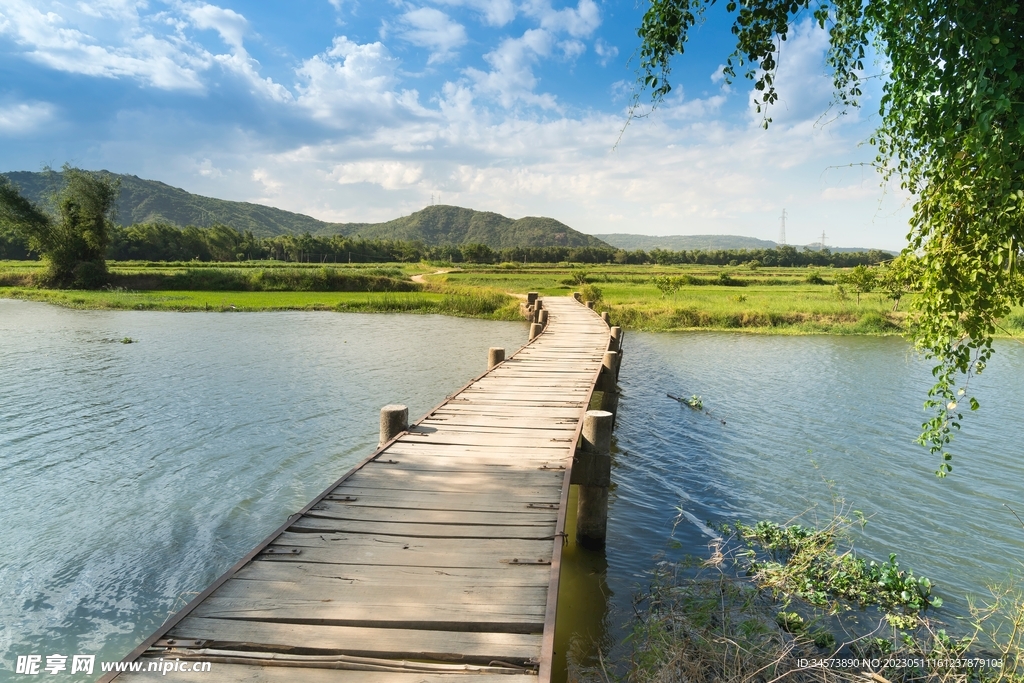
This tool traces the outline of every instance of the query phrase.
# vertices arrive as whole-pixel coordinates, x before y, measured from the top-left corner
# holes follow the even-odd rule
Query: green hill
[[[773,249],[779,246],[776,242],[749,237],[730,235],[685,235],[657,236],[617,233],[612,234],[599,234],[594,236],[617,248],[628,250],[645,250],[662,249],[671,251],[765,249]],[[865,247],[842,247],[828,246],[829,251],[836,253],[844,253],[867,252],[873,249]],[[820,245],[813,244],[809,245],[788,245],[801,251],[805,249],[818,250]],[[891,253],[896,253],[886,250],[879,250]]]
[[[255,236],[267,237],[288,233],[323,232],[330,224],[308,216],[252,203],[221,200],[193,194],[158,181],[142,179],[132,175],[114,174],[104,171],[98,172],[121,180],[121,193],[117,202],[117,222],[125,225],[141,223],[167,223],[183,227],[187,225],[206,227],[217,224],[227,225],[240,231],[251,230]],[[4,174],[18,187],[25,197],[37,203],[44,203],[51,190],[47,174],[31,172],[10,172]],[[59,182],[59,171],[53,180]]]
[[[641,250],[648,251],[659,248],[672,251],[707,250],[766,249],[777,247],[776,242],[748,237],[729,235],[685,235],[657,236],[615,233],[594,235],[598,238],[618,248],[629,250]]]
[[[526,217],[516,220],[491,212],[483,212],[447,205],[435,205],[401,218],[378,224],[339,224],[331,232],[347,235],[358,235],[365,238],[419,241],[429,245],[485,244],[493,248],[531,246],[608,247],[605,243],[595,237],[581,233],[554,219],[542,217]]]
[[[117,202],[117,221],[124,225],[146,223],[166,223],[182,227],[189,225],[201,227],[223,224],[240,231],[248,230],[258,237],[269,237],[283,234],[356,235],[370,239],[394,239],[418,241],[430,246],[481,243],[493,248],[520,246],[583,246],[608,247],[602,240],[579,232],[552,218],[527,217],[516,220],[494,213],[443,205],[431,206],[412,214],[383,223],[328,223],[308,216],[258,204],[223,200],[194,194],[158,181],[102,171],[98,173],[120,179],[121,193]],[[60,173],[55,171],[53,179],[44,173],[17,171],[4,174],[33,202],[45,204],[53,183],[60,183]]]

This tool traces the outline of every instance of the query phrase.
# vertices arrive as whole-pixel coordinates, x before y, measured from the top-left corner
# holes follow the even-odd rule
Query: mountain
[[[724,250],[747,249],[769,249],[777,246],[775,242],[748,237],[729,235],[690,235],[656,236],[615,233],[593,235],[617,248],[629,250],[639,250],[649,251],[657,248],[676,251],[689,250]]]
[[[515,220],[492,212],[483,212],[447,205],[434,205],[409,215],[380,224],[340,224],[331,229],[332,233],[375,239],[419,240],[429,245],[485,244],[493,248],[529,246],[609,247],[609,245],[590,235],[583,234],[552,218],[540,217],[526,217]]]
[[[221,224],[262,237],[269,237],[284,234],[356,235],[370,239],[394,239],[420,241],[428,245],[456,245],[479,243],[495,248],[518,246],[608,247],[602,240],[579,232],[552,218],[527,217],[516,220],[494,213],[443,205],[431,206],[412,214],[383,223],[329,223],[308,216],[258,204],[223,200],[194,194],[158,181],[142,179],[135,176],[98,171],[103,175],[121,180],[121,192],[116,205],[118,222],[125,225],[140,223],[167,223],[181,227],[189,225],[204,227]],[[45,204],[53,185],[60,183],[60,172],[54,172],[51,177],[45,173],[18,171],[4,173],[32,202]]]
[[[266,237],[289,233],[323,232],[330,224],[308,216],[252,203],[221,200],[193,194],[158,181],[142,179],[132,175],[114,174],[101,170],[100,174],[121,180],[121,193],[117,202],[116,222],[126,225],[141,223],[168,223],[179,226],[208,227],[215,224],[224,224],[241,231],[250,230],[257,236]],[[51,192],[51,181],[46,173],[24,172],[10,172],[4,174],[17,186],[25,197],[36,203],[45,203],[47,195]],[[52,182],[60,183],[60,173],[56,171]]]
[[[649,251],[657,248],[675,251],[706,250],[772,249],[779,246],[776,242],[749,237],[730,235],[687,235],[657,236],[617,233],[611,234],[598,234],[594,236],[617,248],[628,250],[639,250]],[[854,247],[836,247],[828,246],[829,250],[834,253],[859,252],[871,251],[871,248]],[[788,245],[800,251],[807,249],[816,250],[820,249],[819,243],[809,245]]]

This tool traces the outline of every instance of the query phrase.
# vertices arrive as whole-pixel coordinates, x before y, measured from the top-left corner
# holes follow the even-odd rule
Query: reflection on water
[[[854,540],[863,554],[879,560],[896,551],[903,566],[933,579],[947,606],[941,612],[950,617],[964,613],[967,593],[981,594],[987,585],[1019,570],[1024,531],[1007,506],[1024,512],[1024,448],[1016,433],[1024,415],[1024,347],[1014,343],[997,343],[998,354],[985,374],[972,382],[983,410],[970,414],[954,443],[954,473],[942,481],[934,475],[939,460],[914,443],[926,415],[921,408],[931,382],[930,365],[915,356],[907,343],[897,338],[820,337],[770,337],[734,334],[632,334],[627,335],[620,381],[623,391],[616,433],[619,450],[612,476],[617,485],[610,511],[607,582],[613,595],[608,627],[615,637],[631,614],[631,594],[644,585],[655,554],[663,551],[668,557],[705,553],[709,539],[704,522],[769,519],[785,522],[798,515],[830,517],[833,509],[829,481],[848,504],[871,518]],[[700,395],[711,416],[696,412],[665,396],[668,392],[681,396]]]
[[[376,446],[379,408],[388,403],[405,403],[416,418],[485,368],[488,346],[505,346],[511,353],[526,340],[524,325],[439,317],[284,312],[257,314],[184,314],[153,312],[70,311],[35,303],[0,300],[0,511],[5,546],[0,569],[0,681],[12,675],[16,654],[97,654],[97,660],[117,660],[276,527]],[[139,343],[119,344],[125,336]]]

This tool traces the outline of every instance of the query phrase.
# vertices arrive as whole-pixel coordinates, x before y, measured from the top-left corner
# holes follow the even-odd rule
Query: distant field
[[[350,311],[406,311],[507,319],[518,318],[518,297],[532,290],[547,296],[566,296],[578,290],[597,301],[596,310],[608,311],[613,323],[629,329],[660,331],[703,329],[732,330],[778,334],[902,334],[906,326],[907,296],[893,312],[893,300],[877,290],[857,297],[854,291],[842,292],[834,283],[840,269],[609,265],[487,265],[407,263],[332,265],[256,262],[220,264],[126,262],[109,264],[116,283],[109,289],[97,291],[57,291],[25,286],[40,267],[39,262],[0,261],[0,296],[39,300],[76,308],[195,311],[246,311],[296,309]],[[1024,310],[1016,310],[1003,321],[1002,335],[1014,336],[1024,330]],[[317,291],[359,286],[363,291]],[[423,284],[411,281],[412,275],[423,275]]]

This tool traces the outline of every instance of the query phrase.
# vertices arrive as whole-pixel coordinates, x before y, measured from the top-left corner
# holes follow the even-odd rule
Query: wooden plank
[[[546,587],[534,589],[540,595],[534,604],[475,603],[416,600],[406,603],[392,601],[376,601],[370,596],[343,602],[309,597],[302,599],[290,599],[272,596],[261,599],[208,597],[193,613],[195,617],[296,624],[382,628],[426,629],[451,632],[486,631],[513,633],[535,633],[543,628],[546,591]]]
[[[320,517],[368,521],[416,523],[442,525],[482,525],[543,526],[556,523],[556,512],[552,510],[532,509],[525,508],[516,512],[495,512],[480,510],[463,511],[431,510],[385,507],[373,507],[361,506],[356,503],[347,503],[325,500],[315,505],[310,514]]]
[[[402,605],[419,603],[433,605],[445,604],[460,605],[484,605],[489,603],[508,606],[540,605],[544,603],[546,586],[476,586],[451,583],[391,585],[364,585],[338,581],[310,584],[293,581],[241,581],[232,579],[219,588],[211,597],[240,599],[270,604],[279,601],[299,601],[315,599],[325,603],[350,603],[361,600],[379,605],[395,604]],[[391,620],[388,614],[379,614],[379,620]],[[316,592],[307,591],[307,585],[316,585]]]
[[[211,640],[210,648],[222,643],[250,646],[266,651],[349,654],[359,656],[476,662],[486,663],[495,660],[524,664],[537,656],[540,635],[478,632],[456,632],[409,629],[381,629],[358,627],[294,624],[199,618],[189,616],[168,633],[172,638]]]
[[[331,501],[358,503],[358,505],[432,510],[467,511],[487,510],[493,512],[516,512],[530,509],[534,506],[544,504],[557,504],[559,500],[557,493],[547,489],[543,492],[531,491],[523,493],[517,491],[501,497],[463,493],[372,489],[343,486],[337,488],[332,495]]]
[[[509,539],[538,540],[553,539],[554,523],[541,526],[497,526],[479,525],[467,526],[456,524],[434,524],[364,521],[340,519],[334,517],[314,515],[305,515],[297,520],[288,530],[298,532],[326,531],[355,534],[370,534],[408,538],[448,538],[479,539],[498,538]]]
[[[376,565],[350,565],[340,568],[333,565],[297,562],[293,563],[251,562],[235,575],[228,583],[236,581],[289,581],[309,586],[313,590],[318,590],[321,585],[339,583],[362,586],[450,585],[487,587],[492,586],[510,587],[517,586],[547,586],[549,576],[549,567],[545,565],[501,566],[488,568],[440,568],[396,566],[383,571]]]
[[[155,670],[121,674],[117,679],[139,683],[156,683],[168,681],[201,681],[208,683],[301,683],[528,683],[537,681],[536,675],[523,673],[487,674],[400,672],[386,672],[321,668],[277,665],[273,666],[259,666],[254,664],[212,663],[210,671],[200,673],[176,671],[160,672],[164,662],[149,656],[140,659],[144,669],[152,663]]]
[[[385,470],[378,468],[365,468],[351,477],[349,486],[339,487],[338,491],[350,488],[367,488],[460,493],[483,495],[489,492],[502,492],[514,488],[518,497],[535,493],[549,493],[544,489],[561,487],[560,473],[556,471],[533,470],[498,472],[462,472],[456,477],[449,474],[402,469],[395,467]]]

